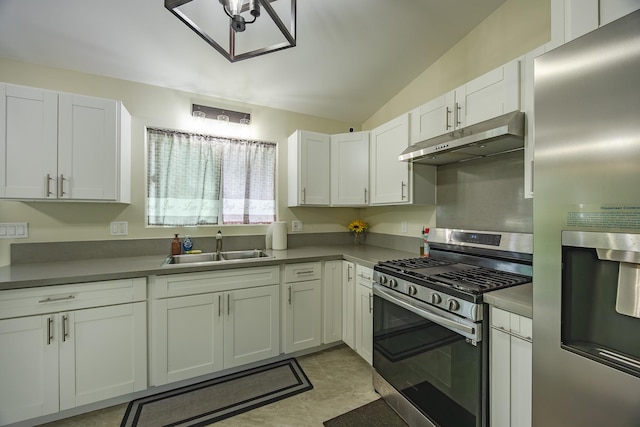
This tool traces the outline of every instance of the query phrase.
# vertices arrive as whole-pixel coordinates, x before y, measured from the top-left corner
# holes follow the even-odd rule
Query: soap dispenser
[[[178,234],[174,234],[174,237],[171,243],[171,255],[180,255],[182,252],[182,244],[178,236]]]

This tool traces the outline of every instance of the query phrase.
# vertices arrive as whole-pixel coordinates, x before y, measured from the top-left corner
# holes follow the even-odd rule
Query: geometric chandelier
[[[165,7],[232,63],[296,46],[296,0],[165,0]]]

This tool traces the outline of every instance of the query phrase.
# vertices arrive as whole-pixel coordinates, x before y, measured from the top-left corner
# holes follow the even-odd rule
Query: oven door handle
[[[482,340],[481,331],[477,324],[470,321],[466,322],[456,316],[443,311],[442,313],[436,312],[437,308],[433,308],[426,304],[392,291],[388,291],[379,284],[373,284],[373,290],[374,296],[377,296],[391,303],[399,306],[419,316],[466,337],[470,339],[473,344]]]

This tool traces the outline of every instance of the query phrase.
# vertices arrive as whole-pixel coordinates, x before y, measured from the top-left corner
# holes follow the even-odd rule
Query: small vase
[[[360,245],[361,241],[360,233],[354,233],[354,245],[356,246]]]

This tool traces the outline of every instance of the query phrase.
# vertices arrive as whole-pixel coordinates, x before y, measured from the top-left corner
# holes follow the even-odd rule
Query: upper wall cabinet
[[[365,206],[369,204],[369,132],[352,132],[341,134],[331,135],[331,206]]]
[[[410,112],[410,140],[412,144],[496,117],[520,109],[520,93],[519,60],[514,60],[416,108]]]
[[[288,138],[288,206],[328,206],[330,202],[330,135],[298,130]]]
[[[109,100],[0,83],[0,150],[7,155],[0,163],[0,198],[21,200],[54,200],[130,202],[130,171],[131,117],[120,101]]]
[[[376,128],[371,131],[370,162],[371,205],[427,204],[435,204],[436,166],[422,165],[399,161],[398,157],[409,144],[409,113],[406,113]]]
[[[564,2],[564,30],[565,42],[570,41],[632,12],[640,8],[640,3],[636,0],[560,0]]]

